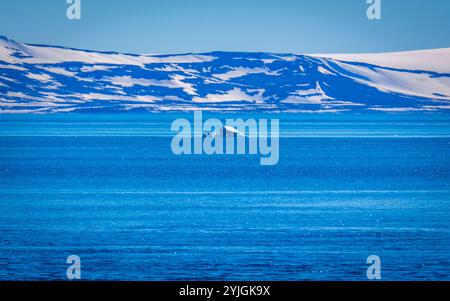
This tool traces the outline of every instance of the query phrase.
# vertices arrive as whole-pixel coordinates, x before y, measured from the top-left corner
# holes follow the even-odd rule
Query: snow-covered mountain
[[[327,112],[360,111],[450,111],[450,48],[430,50],[381,54],[325,55],[310,55],[234,52],[214,52],[198,54],[160,55],[140,55],[70,49],[61,47],[23,44],[0,36],[0,113],[40,113],[144,110],[149,111],[185,111],[198,109],[216,111]]]

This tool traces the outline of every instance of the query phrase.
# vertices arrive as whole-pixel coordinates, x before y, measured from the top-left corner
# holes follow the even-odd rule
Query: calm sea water
[[[31,280],[66,280],[67,256],[75,254],[81,257],[82,279],[124,280],[366,280],[367,256],[374,255],[381,257],[382,280],[450,280],[450,116],[379,115],[341,116],[268,115],[255,117],[281,118],[280,161],[276,166],[259,166],[259,156],[174,156],[170,149],[171,136],[170,123],[180,114],[118,115],[87,115],[0,116],[0,279]],[[221,119],[238,117],[233,115],[218,115]]]

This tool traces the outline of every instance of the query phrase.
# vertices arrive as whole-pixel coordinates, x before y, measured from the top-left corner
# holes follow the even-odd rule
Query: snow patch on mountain
[[[230,90],[223,93],[213,94],[207,94],[206,97],[194,97],[192,101],[197,102],[212,103],[219,102],[238,102],[242,101],[247,102],[262,103],[265,99],[263,95],[265,91],[264,89],[250,90],[244,91],[239,88],[234,88]]]
[[[411,70],[433,71],[439,73],[450,73],[450,48],[442,48],[440,49],[423,50],[413,51],[383,53],[359,54],[314,54],[310,56],[349,62],[358,62],[385,67],[398,69]]]
[[[229,71],[225,73],[219,74],[213,74],[213,77],[215,77],[225,81],[235,78],[237,78],[252,74],[256,74],[260,73],[262,74],[276,76],[280,74],[276,71],[272,71],[267,68],[268,67],[260,68],[249,68],[239,67],[237,68],[233,68]]]
[[[423,72],[417,73],[386,69],[375,67],[357,66],[346,63],[337,63],[339,66],[359,77],[350,77],[357,81],[376,88],[382,91],[399,93],[426,98],[433,98],[438,96],[442,99],[450,100],[450,77],[436,76],[432,74],[428,74]]]
[[[111,52],[98,52],[50,46],[32,45],[18,43],[9,39],[0,37],[0,60],[10,63],[51,64],[69,62],[81,62],[87,64],[107,64],[144,66],[145,64],[160,63],[193,63],[208,62],[216,59],[212,56],[202,55],[177,55],[167,56],[145,55],[139,55],[123,54]]]

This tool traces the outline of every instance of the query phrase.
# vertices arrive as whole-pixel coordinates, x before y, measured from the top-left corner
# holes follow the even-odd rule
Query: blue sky
[[[205,52],[214,50],[235,51],[259,51],[304,53],[365,52],[377,52],[450,47],[450,0],[382,0],[382,20],[369,21],[366,16],[367,0],[159,0],[82,0],[82,19],[74,21],[66,19],[66,0],[0,0],[0,34],[24,42],[57,45],[96,50],[110,50],[134,53],[160,53]]]

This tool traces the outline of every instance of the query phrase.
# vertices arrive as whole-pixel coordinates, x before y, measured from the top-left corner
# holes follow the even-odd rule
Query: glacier
[[[154,112],[199,110],[221,112],[253,112],[333,113],[348,112],[450,112],[450,48],[375,54],[288,54],[257,52],[220,52],[155,55],[143,55],[85,50],[53,46],[24,44],[0,35],[0,113],[33,113],[88,112]]]

